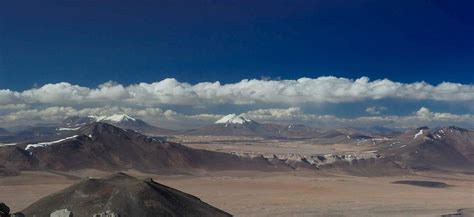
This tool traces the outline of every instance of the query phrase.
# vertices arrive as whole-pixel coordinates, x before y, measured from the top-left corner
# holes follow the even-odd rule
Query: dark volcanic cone
[[[62,209],[66,209],[72,212],[74,216],[93,216],[94,214],[108,212],[115,213],[122,217],[131,216],[151,217],[158,216],[231,216],[231,215],[208,204],[196,197],[158,183],[151,179],[143,180],[139,180],[123,173],[118,173],[104,179],[92,178],[88,178],[61,191],[43,198],[26,208],[23,212],[26,216],[49,217],[52,212]]]

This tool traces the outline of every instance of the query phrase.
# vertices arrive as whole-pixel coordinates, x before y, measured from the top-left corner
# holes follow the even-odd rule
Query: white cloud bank
[[[64,82],[46,85],[22,91],[14,91],[0,88],[0,126],[8,126],[61,120],[68,116],[107,115],[118,113],[124,113],[144,119],[159,126],[175,128],[194,127],[213,122],[222,116],[211,113],[212,108],[218,108],[220,113],[233,113],[233,106],[248,106],[248,108],[271,108],[275,107],[287,109],[262,109],[249,111],[243,114],[258,121],[267,122],[287,122],[331,126],[346,126],[362,124],[397,125],[401,126],[461,124],[468,125],[474,123],[473,115],[468,114],[464,115],[432,112],[425,108],[406,116],[378,116],[387,113],[388,109],[383,106],[368,106],[365,111],[371,116],[348,119],[327,115],[305,114],[302,109],[306,106],[345,103],[352,103],[396,99],[403,103],[407,100],[418,101],[429,101],[433,104],[444,102],[455,103],[461,105],[474,105],[474,85],[444,82],[434,86],[425,82],[405,83],[396,82],[385,79],[371,81],[366,76],[355,80],[354,79],[331,77],[303,78],[295,80],[265,80],[251,79],[229,84],[222,84],[218,82],[205,82],[194,84],[180,82],[172,78],[152,83],[142,83],[125,86],[114,82],[107,82],[94,88],[84,87]],[[188,108],[186,114],[160,108],[173,108],[173,106]],[[202,112],[207,112],[212,114],[196,114],[192,108],[198,108]],[[220,109],[224,107],[230,111]]]
[[[47,84],[43,86],[19,92],[5,89],[0,90],[0,105],[11,104],[39,104],[68,106],[79,105],[120,105],[125,106],[130,105],[148,107],[163,105],[185,105],[200,106],[226,104],[248,105],[257,104],[278,104],[287,105],[335,103],[385,99],[422,100],[457,102],[474,102],[474,85],[444,82],[437,85],[432,85],[425,82],[406,83],[394,82],[387,79],[370,81],[366,76],[355,80],[333,77],[319,77],[317,78],[302,78],[295,80],[243,80],[239,82],[230,84],[222,84],[218,82],[205,82],[194,84],[179,82],[173,78],[165,79],[161,81],[152,83],[142,83],[125,86],[112,82],[108,82],[95,88],[84,87],[64,82],[52,84]]]
[[[298,107],[291,107],[287,109],[263,109],[251,111],[241,114],[250,118],[264,122],[276,122],[287,123],[291,122],[304,123],[312,125],[328,127],[363,126],[372,126],[374,125],[396,127],[417,127],[426,125],[429,126],[435,126],[458,125],[472,127],[474,126],[474,115],[468,114],[459,115],[455,114],[438,112],[431,112],[427,107],[422,107],[417,111],[412,114],[404,116],[391,115],[385,116],[372,116],[352,118],[342,118],[330,115],[322,115],[306,114]]]
[[[135,108],[112,106],[78,109],[68,106],[53,106],[43,109],[25,109],[3,115],[0,115],[0,127],[5,127],[27,125],[33,125],[39,123],[57,123],[63,120],[67,117],[74,116],[81,116],[83,117],[92,115],[103,116],[109,116],[115,114],[128,114],[134,117],[140,118],[156,126],[167,127],[178,129],[198,127],[213,122],[222,116],[220,115],[206,114],[190,115],[186,115],[170,110],[163,110],[159,108]]]
[[[250,111],[240,114],[257,121],[264,123],[279,123],[283,124],[296,123],[301,123],[313,126],[325,127],[376,126],[400,127],[439,126],[453,125],[474,127],[474,115],[466,114],[460,115],[448,113],[432,112],[428,108],[422,107],[417,111],[405,116],[368,116],[353,118],[342,118],[331,115],[322,115],[308,114],[298,107],[291,107],[284,109],[275,108],[273,109],[260,109]],[[164,110],[157,108],[150,108],[140,109],[112,106],[114,107],[104,107],[77,109],[70,107],[55,106],[44,109],[27,109],[0,116],[0,126],[15,123],[19,125],[46,122],[58,122],[69,116],[109,115],[116,114],[128,114],[142,119],[157,126],[178,129],[188,129],[210,124],[222,117],[224,115],[209,114],[187,115],[170,110]]]

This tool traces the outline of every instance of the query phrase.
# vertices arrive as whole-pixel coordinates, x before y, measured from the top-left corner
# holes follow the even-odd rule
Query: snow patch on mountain
[[[41,147],[45,147],[49,145],[51,145],[65,141],[71,139],[78,137],[78,135],[74,135],[74,136],[67,137],[63,139],[55,140],[57,141],[45,142],[33,144],[30,144],[26,146],[25,150],[29,150],[28,151],[33,148]]]
[[[18,144],[16,143],[0,143],[0,147],[3,146],[12,146]]]
[[[93,119],[94,121],[98,122],[106,118],[108,116],[103,116],[89,115],[88,117]]]
[[[415,139],[419,136],[423,134],[423,130],[422,128],[419,132],[414,135],[413,139]]]
[[[116,114],[109,116],[104,119],[105,120],[115,122],[132,121],[136,121],[136,119],[132,117],[125,114]]]
[[[63,128],[59,128],[56,130],[63,131],[70,131],[79,130],[80,128],[81,127],[76,127],[72,128],[62,127]]]
[[[245,117],[239,115],[233,114],[229,114],[220,119],[215,122],[215,124],[243,124],[252,122],[253,121]]]
[[[87,117],[93,118],[96,122],[101,122],[108,121],[118,123],[128,121],[136,121],[136,119],[126,114],[112,114],[114,115],[106,116],[98,116],[92,115]]]
[[[238,152],[232,152],[230,153],[240,157],[251,158],[257,158],[262,157],[266,159],[271,162],[275,159],[279,160],[289,165],[295,162],[302,162],[318,167],[323,165],[330,164],[334,163],[338,161],[345,161],[350,163],[354,160],[371,159],[375,159],[384,158],[384,155],[377,154],[378,150],[369,151],[360,153],[334,154],[319,154],[315,155],[295,154],[278,154],[270,153],[250,152],[246,152],[242,151]]]

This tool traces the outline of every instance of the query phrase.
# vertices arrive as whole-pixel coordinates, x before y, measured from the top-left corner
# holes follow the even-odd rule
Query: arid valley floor
[[[198,171],[179,175],[158,174],[146,174],[133,170],[126,173],[141,178],[152,177],[158,182],[191,194],[216,207],[237,216],[440,216],[444,214],[456,213],[458,209],[474,209],[474,176],[466,174],[422,172],[392,176],[374,177],[352,176],[335,172],[325,172],[314,170],[301,170],[286,172],[237,171],[209,172]],[[293,153],[345,153],[371,151],[371,144],[357,146],[347,144],[319,145],[310,140],[267,140],[255,138],[195,136],[178,136],[171,139],[192,147],[226,152],[295,154]],[[21,210],[41,197],[60,190],[76,182],[79,178],[92,176],[96,177],[105,176],[108,172],[96,170],[81,170],[72,172],[55,172],[23,171],[21,175],[0,178],[0,193],[3,201],[13,210]],[[392,183],[401,180],[412,180],[435,181],[446,183],[448,187],[440,188],[424,187]]]

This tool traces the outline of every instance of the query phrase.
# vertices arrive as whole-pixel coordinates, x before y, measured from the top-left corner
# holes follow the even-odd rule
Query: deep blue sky
[[[258,78],[265,77],[289,79],[330,75],[352,78],[368,76],[372,79],[385,78],[404,82],[425,81],[434,84],[444,81],[474,84],[474,1],[375,1],[365,0],[349,1],[329,0],[325,1],[281,0],[262,1],[198,0],[181,1],[177,0],[162,1],[158,0],[125,1],[115,0],[0,0],[0,89],[22,90],[37,85],[65,81],[91,87],[109,80],[113,80],[123,84],[155,81],[170,77],[193,83],[207,81],[235,82],[245,78]]]

